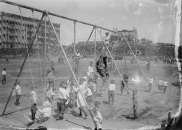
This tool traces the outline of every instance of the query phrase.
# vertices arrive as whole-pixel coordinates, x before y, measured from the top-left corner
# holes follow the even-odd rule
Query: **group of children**
[[[32,99],[32,105],[30,111],[30,120],[34,122],[38,120],[43,116],[40,115],[44,115],[44,118],[41,119],[43,120],[48,117],[43,114],[48,111],[51,112],[52,113],[48,116],[54,115],[53,112],[56,112],[56,120],[60,120],[64,119],[64,114],[66,109],[69,108],[73,111],[78,111],[78,115],[83,118],[87,120],[88,115],[91,114],[91,116],[94,121],[95,126],[95,130],[101,130],[102,122],[102,116],[99,110],[99,104],[101,104],[97,101],[95,101],[93,96],[96,91],[95,85],[92,84],[94,84],[89,78],[92,74],[88,75],[90,76],[85,76],[80,78],[78,82],[78,86],[75,81],[69,81],[71,80],[61,82],[59,87],[57,88],[52,87],[54,86],[49,85],[46,91],[46,102],[48,102],[48,105],[43,105],[42,111],[37,105],[37,96],[35,91],[31,91]],[[19,102],[19,99],[17,95],[17,101],[15,102]],[[17,89],[21,85],[17,85]],[[44,112],[45,108],[47,111]],[[92,71],[91,68],[90,71]],[[49,107],[46,106],[50,105],[49,106]],[[18,104],[20,103],[15,103]]]
[[[44,121],[50,118],[50,116],[54,115],[56,112],[56,120],[60,120],[64,119],[64,115],[65,111],[67,108],[71,108],[71,110],[78,111],[78,115],[83,118],[87,120],[88,115],[91,114],[91,116],[94,121],[95,126],[95,130],[101,130],[102,128],[102,119],[103,121],[102,115],[99,109],[100,103],[99,101],[96,101],[95,95],[98,91],[97,84],[97,80],[99,76],[96,74],[94,69],[93,62],[90,62],[88,69],[87,75],[78,79],[78,82],[69,80],[61,82],[59,87],[55,87],[55,86],[54,82],[52,85],[52,80],[51,78],[49,82],[46,91],[46,99],[42,106],[42,108],[37,106],[37,98],[38,100],[37,94],[34,89],[31,91],[32,103],[29,116],[32,122],[39,121]],[[112,105],[114,104],[115,97],[116,85],[115,80],[111,79],[107,89],[108,89],[108,103]],[[20,105],[20,99],[22,95],[22,88],[20,84],[20,82],[19,81],[16,85],[15,90],[14,92],[16,97],[15,104],[16,105]],[[128,82],[128,78],[129,77],[125,76],[122,86],[124,88],[126,83]]]

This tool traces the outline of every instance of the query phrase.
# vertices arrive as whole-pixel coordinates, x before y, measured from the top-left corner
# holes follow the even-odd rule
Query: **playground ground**
[[[139,70],[142,70],[143,77],[156,77],[156,78],[161,80],[168,81],[168,86],[166,92],[164,93],[159,90],[157,86],[153,87],[152,92],[147,92],[147,81],[143,78],[142,79],[141,83],[136,84],[131,82],[129,84],[130,88],[134,88],[137,89],[137,114],[138,118],[134,120],[128,119],[125,117],[128,115],[132,115],[132,93],[126,94],[127,93],[121,94],[120,92],[119,81],[120,79],[116,71],[112,73],[112,77],[116,80],[117,88],[115,100],[115,104],[112,106],[106,103],[107,101],[107,89],[103,89],[104,95],[96,97],[101,103],[101,111],[103,115],[104,119],[103,124],[104,129],[122,129],[126,128],[130,129],[142,127],[146,125],[159,125],[161,121],[166,118],[169,111],[175,112],[178,108],[179,96],[179,88],[171,84],[176,81],[177,70],[176,65],[166,64],[160,63],[151,63],[151,67],[150,72],[147,72],[146,67],[146,63],[140,60],[140,69],[137,64],[130,64],[130,62],[123,63],[116,61],[122,74],[124,70],[128,69],[130,74],[133,74]],[[49,63],[47,63],[43,60],[32,58],[27,61],[20,80],[23,87],[23,93],[24,95],[21,100],[21,106],[19,107],[14,106],[14,97],[12,97],[6,111],[7,115],[1,116],[0,120],[0,124],[6,126],[10,125],[18,127],[25,127],[25,125],[28,121],[27,116],[29,111],[30,101],[30,97],[29,93],[33,85],[35,87],[38,94],[40,106],[44,98],[45,87],[43,83],[44,79],[43,76],[45,71],[48,69]],[[68,129],[75,128],[84,129],[89,128],[93,128],[93,124],[90,118],[86,120],[72,115],[69,110],[67,110],[64,121],[57,121],[53,118],[41,124],[35,124],[30,127],[36,127],[40,125],[44,125],[50,128]],[[0,61],[2,67],[5,65],[8,73],[8,80],[6,85],[0,87],[0,111],[2,112],[7,99],[16,77],[17,73],[19,70],[22,59],[10,59],[8,64],[3,58]],[[57,87],[61,80],[70,78],[70,73],[69,69],[66,64],[61,63],[57,63],[53,66],[55,66],[57,80],[56,81],[56,85]],[[83,75],[86,73],[89,62],[92,59],[81,59],[79,67],[79,75]]]

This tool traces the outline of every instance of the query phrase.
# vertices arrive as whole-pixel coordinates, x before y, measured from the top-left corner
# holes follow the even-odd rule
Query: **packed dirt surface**
[[[115,79],[117,86],[115,96],[115,101],[114,105],[110,105],[106,102],[108,101],[107,92],[108,85],[105,82],[105,86],[100,85],[103,84],[98,81],[97,87],[103,93],[95,95],[95,100],[100,101],[101,105],[101,112],[104,118],[103,125],[103,129],[112,129],[137,128],[142,127],[146,125],[159,125],[163,119],[167,119],[167,113],[171,110],[174,114],[177,109],[179,101],[179,87],[174,86],[171,84],[177,80],[177,69],[176,65],[166,64],[160,63],[151,63],[150,71],[146,71],[146,64],[143,60],[139,62],[139,66],[136,64],[131,64],[129,61],[124,63],[125,62],[116,61],[121,73],[124,73],[127,69],[131,78],[133,76],[137,73],[140,78],[140,82],[133,82],[131,79],[129,82],[129,94],[125,89],[123,93],[120,92],[120,78],[116,70],[111,73],[111,78]],[[21,106],[18,107],[14,106],[14,96],[12,96],[9,104],[6,111],[9,114],[0,118],[0,124],[25,127],[25,125],[28,121],[28,117],[30,102],[30,92],[33,86],[38,94],[39,104],[40,106],[45,98],[45,75],[51,64],[49,62],[45,62],[43,58],[42,59],[30,58],[27,62],[20,78],[21,84],[23,87],[23,96],[21,99]],[[22,63],[22,59],[9,59],[9,63],[8,63],[2,59],[0,61],[2,67],[0,68],[6,67],[8,76],[7,77],[7,84],[0,87],[0,111],[2,112],[5,104],[15,81],[18,72],[20,68],[20,64]],[[93,128],[93,124],[90,118],[85,120],[79,117],[75,117],[75,116],[71,114],[70,110],[66,111],[65,119],[61,121],[57,121],[53,118],[41,124],[35,124],[30,127],[36,127],[40,125],[44,125],[50,128],[59,128],[63,129],[80,128],[86,129],[89,128]],[[56,82],[55,86],[58,87],[58,86],[62,80],[66,80],[70,78],[70,73],[69,69],[67,65],[63,63],[54,63]],[[79,76],[83,76],[86,74],[89,63],[92,59],[81,59],[79,66]],[[133,116],[133,95],[132,90],[136,90],[137,111],[136,112],[137,116],[136,120],[127,118]],[[168,81],[168,86],[165,93],[156,85],[158,80]],[[148,84],[147,77],[152,77],[156,79],[152,88],[151,91],[147,91],[148,89]]]

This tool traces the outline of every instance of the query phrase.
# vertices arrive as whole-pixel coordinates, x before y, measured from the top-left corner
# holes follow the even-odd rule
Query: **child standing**
[[[15,92],[16,100],[14,104],[18,106],[19,104],[20,106],[20,98],[22,94],[22,89],[20,85],[20,83],[17,83],[15,88]]]
[[[114,80],[111,80],[109,85],[108,92],[108,103],[113,105],[114,103],[114,99],[115,91],[116,87],[115,82]]]
[[[87,75],[90,77],[94,77],[92,76],[94,72],[93,62],[91,60],[89,67],[88,65],[88,70]]]
[[[102,130],[102,126],[103,118],[101,112],[99,111],[99,107],[100,103],[96,101],[94,105],[93,112],[93,118],[95,126],[95,129],[93,130]]]
[[[66,84],[64,81],[60,86],[58,93],[58,99],[57,106],[58,112],[58,116],[57,120],[61,120],[64,119],[65,105],[66,102],[69,97],[69,95],[67,91],[66,90]]]
[[[6,74],[7,76],[6,68],[3,68],[2,73],[2,85],[5,85],[6,83]]]
[[[31,120],[34,121],[35,121],[35,117],[37,110],[38,110],[37,105],[35,102],[31,107],[31,111],[30,109],[31,115]]]
[[[124,87],[126,91],[127,94],[129,94],[128,86],[129,88],[128,84],[129,78],[129,74],[127,72],[123,74],[123,81]]]
[[[120,89],[122,95],[123,93],[123,91],[125,87],[125,83],[124,80],[121,80],[121,84]]]

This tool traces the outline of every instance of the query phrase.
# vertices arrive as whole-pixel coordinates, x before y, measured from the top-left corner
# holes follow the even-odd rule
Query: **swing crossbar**
[[[58,17],[66,20],[75,22],[90,26],[102,29],[103,30],[110,32],[117,33],[117,31],[112,30],[101,26],[90,23],[75,19],[60,15],[52,12],[36,8],[32,7],[26,5],[13,2],[6,0],[0,0],[0,2],[5,3],[11,5],[17,6],[23,8],[34,11],[41,13],[46,13],[48,15]]]

